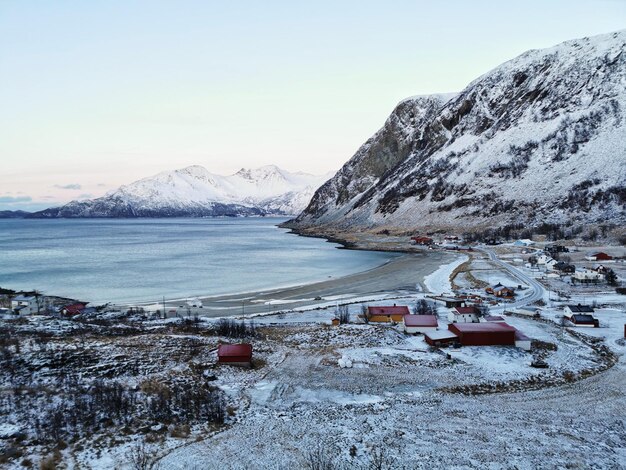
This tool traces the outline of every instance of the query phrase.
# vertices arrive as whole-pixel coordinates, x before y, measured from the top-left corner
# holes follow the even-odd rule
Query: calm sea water
[[[37,289],[47,294],[78,298],[96,303],[109,302],[158,301],[163,295],[167,299],[241,292],[313,282],[373,268],[392,258],[394,254],[360,251],[338,250],[336,245],[317,239],[294,236],[275,226],[286,219],[268,218],[236,219],[161,219],[107,220],[89,219],[67,220],[0,220],[0,286],[15,289]]]

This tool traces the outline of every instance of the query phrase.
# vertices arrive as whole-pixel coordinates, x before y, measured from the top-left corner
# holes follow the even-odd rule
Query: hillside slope
[[[411,100],[401,103],[381,130],[328,182],[317,191],[307,209],[287,225],[303,232],[323,234],[341,231],[385,228],[392,231],[448,229],[470,231],[513,224],[570,223],[588,224],[608,222],[618,224],[626,221],[626,30],[615,33],[565,42],[549,49],[529,51],[476,79],[460,93],[441,105],[441,100],[425,107],[419,118],[408,118],[403,109]],[[378,168],[378,172],[368,172],[368,168]]]

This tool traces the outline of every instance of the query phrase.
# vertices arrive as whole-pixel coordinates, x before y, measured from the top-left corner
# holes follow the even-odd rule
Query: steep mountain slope
[[[433,229],[476,230],[509,224],[626,222],[626,30],[615,33],[570,41],[548,49],[529,51],[480,77],[443,105],[426,106],[411,99],[401,103],[381,130],[328,182],[320,188],[305,211],[287,225],[301,231],[321,234],[347,230],[384,228],[399,231],[418,228]],[[409,102],[421,108],[421,118],[411,119],[403,110]]]
[[[267,166],[252,170],[243,169],[233,175],[225,176],[213,174],[200,166],[192,166],[182,169],[166,172],[125,185],[101,198],[83,201],[73,201],[61,207],[49,209],[30,215],[34,217],[145,217],[253,215],[291,215],[299,213],[307,204],[316,188],[331,175],[317,176],[300,173],[289,173],[275,166]]]

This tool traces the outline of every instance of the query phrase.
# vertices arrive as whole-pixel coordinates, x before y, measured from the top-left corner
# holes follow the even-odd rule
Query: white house
[[[448,314],[448,320],[452,323],[479,323],[479,313],[478,309],[474,306],[469,306],[467,307],[456,307],[450,310]]]
[[[37,298],[34,296],[19,295],[11,299],[11,307],[14,312],[20,315],[29,315],[33,313],[37,313],[38,309]]]
[[[576,270],[572,276],[573,280],[584,283],[589,283],[602,282],[605,278],[604,274],[592,270],[586,269]]]
[[[586,305],[579,304],[577,305],[566,305],[564,308],[564,312],[565,316],[570,317],[574,314],[587,314],[592,315],[594,312],[594,308]]]
[[[403,315],[403,328],[405,332],[409,334],[424,333],[429,332],[436,331],[438,326],[437,316],[433,315]]]

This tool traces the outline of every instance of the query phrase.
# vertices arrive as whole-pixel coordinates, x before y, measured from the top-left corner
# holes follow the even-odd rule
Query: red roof
[[[455,310],[460,314],[474,314],[478,313],[478,309],[474,306],[468,306],[464,307],[455,307]]]
[[[408,307],[406,306],[369,306],[368,311],[369,315],[407,315],[410,313]]]
[[[483,323],[460,323],[448,324],[450,330],[452,327],[462,333],[482,332],[516,332],[517,330],[511,326],[506,323],[500,322],[487,322]]]
[[[438,325],[437,317],[433,315],[405,315],[403,319],[405,326],[410,327],[437,327]]]
[[[252,357],[252,344],[220,344],[218,347],[218,357]]]
[[[79,314],[81,313],[84,308],[85,310],[86,304],[84,303],[75,303],[68,305],[64,306],[62,310],[66,311],[69,314]]]

